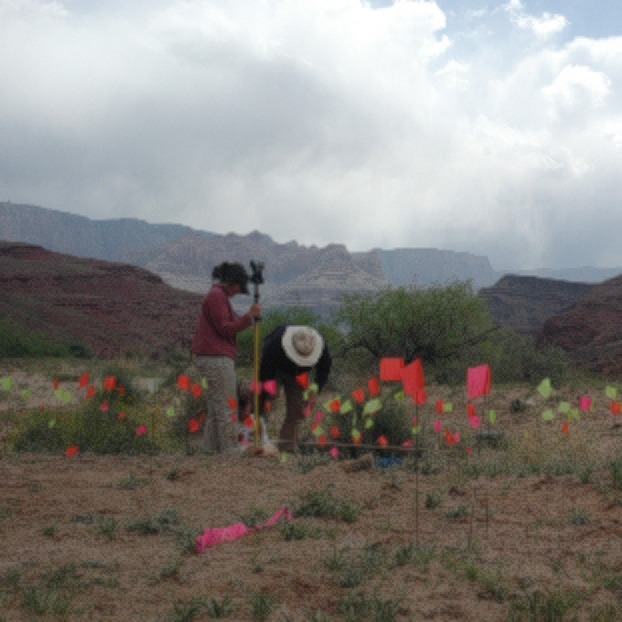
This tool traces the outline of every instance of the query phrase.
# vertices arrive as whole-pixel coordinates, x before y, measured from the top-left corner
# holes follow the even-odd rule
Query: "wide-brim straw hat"
[[[283,349],[288,358],[297,365],[301,367],[312,367],[317,363],[324,349],[324,341],[319,332],[308,326],[293,325],[286,328],[281,339]]]

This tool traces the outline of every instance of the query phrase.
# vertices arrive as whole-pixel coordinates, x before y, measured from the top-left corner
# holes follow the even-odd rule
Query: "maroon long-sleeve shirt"
[[[201,312],[192,346],[192,353],[196,355],[209,356],[226,356],[235,360],[237,355],[237,344],[236,337],[237,333],[250,326],[253,321],[249,315],[239,316],[235,313],[228,297],[221,284],[215,284],[206,295],[202,304]]]

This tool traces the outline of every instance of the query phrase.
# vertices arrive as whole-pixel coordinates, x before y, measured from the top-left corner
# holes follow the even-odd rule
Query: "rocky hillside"
[[[351,253],[341,244],[332,244],[323,248],[303,246],[294,241],[283,244],[274,242],[269,236],[256,231],[246,235],[219,235],[178,225],[152,225],[136,219],[124,219],[97,221],[67,213],[34,206],[0,203],[0,230],[4,239],[34,243],[54,251],[98,259],[128,263],[142,267],[158,274],[172,286],[202,293],[208,287],[213,266],[224,260],[236,260],[246,263],[251,259],[263,261],[266,266],[265,303],[283,306],[301,300],[313,307],[335,305],[334,292],[353,291],[369,291],[389,285],[422,285],[454,279],[472,279],[476,287],[493,284],[498,277],[485,257],[436,249],[376,249],[362,253]],[[323,275],[317,271],[320,264],[324,269]],[[336,263],[329,266],[331,257]]]
[[[541,343],[550,343],[562,347],[582,366],[588,369],[604,373],[610,376],[619,376],[622,372],[622,274],[595,286],[569,308],[546,321],[538,338]]]
[[[19,243],[1,242],[0,247],[0,317],[13,319],[30,330],[44,332],[72,343],[87,345],[99,356],[108,357],[121,355],[125,352],[141,352],[153,358],[160,358],[169,352],[179,350],[189,351],[200,309],[202,295],[173,289],[158,276],[143,269],[120,263],[111,263],[55,253],[34,245]]]
[[[520,334],[535,336],[541,331],[544,324],[548,319],[560,313],[572,305],[583,296],[591,291],[595,284],[579,283],[527,276],[505,275],[494,286],[481,289],[478,295],[487,301],[495,321],[500,324],[511,328]]]

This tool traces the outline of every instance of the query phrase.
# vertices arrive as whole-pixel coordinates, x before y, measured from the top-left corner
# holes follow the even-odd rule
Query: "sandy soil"
[[[559,433],[559,421],[547,427],[534,416],[517,418],[509,412],[510,401],[525,390],[493,395],[490,406],[498,409],[499,423],[511,441],[510,450],[434,450],[418,474],[406,468],[346,472],[347,461],[331,460],[312,469],[310,457],[270,458],[241,455],[125,457],[6,455],[0,459],[0,620],[210,620],[207,608],[192,614],[191,602],[231,599],[230,620],[260,620],[259,601],[275,598],[269,621],[370,620],[622,620],[622,492],[612,478],[611,461],[620,457],[621,432],[604,399],[595,400],[595,410],[573,424],[568,438]],[[269,517],[286,504],[296,509],[310,491],[356,504],[361,513],[353,523],[336,518],[296,517],[303,538],[288,540],[282,524],[196,554],[184,549],[205,527],[225,527],[257,512]],[[371,605],[346,618],[344,604],[362,593]],[[528,616],[537,606],[537,590],[544,594],[539,616]],[[541,467],[537,475],[525,475],[525,466]],[[145,525],[155,526],[158,533],[142,534]],[[484,474],[505,469],[505,473],[489,478]],[[385,618],[377,612],[384,602]]]

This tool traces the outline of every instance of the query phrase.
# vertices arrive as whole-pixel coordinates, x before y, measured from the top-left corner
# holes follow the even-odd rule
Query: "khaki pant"
[[[300,425],[304,417],[304,410],[303,389],[294,376],[287,375],[279,372],[277,375],[277,381],[283,385],[286,402],[286,414],[285,419],[280,431],[280,440],[279,447],[280,451],[295,452],[299,438],[299,431]]]
[[[208,387],[206,392],[207,404],[207,414],[205,423],[204,434],[203,450],[221,452],[235,450],[238,445],[235,425],[232,420],[232,415],[237,414],[237,410],[231,408],[228,402],[229,397],[237,400],[237,387],[235,365],[231,358],[223,356],[197,356],[194,362],[202,375],[207,377]]]

